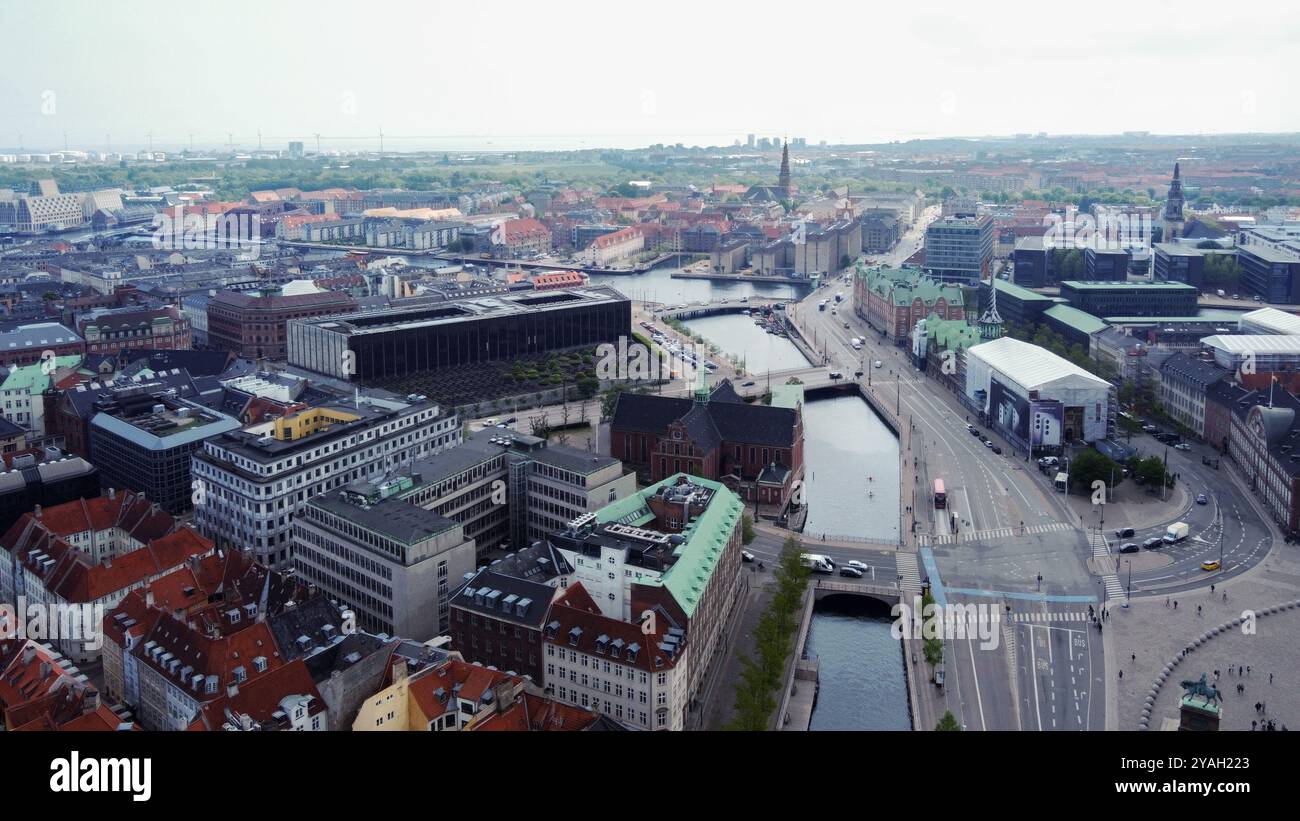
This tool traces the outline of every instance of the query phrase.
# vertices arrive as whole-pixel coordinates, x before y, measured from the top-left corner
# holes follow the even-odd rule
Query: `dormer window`
[[[627,647],[627,651],[626,660],[630,663],[635,663],[637,659],[637,656],[640,650],[640,645],[636,643],[633,643]]]
[[[266,671],[268,667],[268,662],[266,657],[262,656],[254,657],[253,663],[256,671],[260,673]]]
[[[551,639],[555,638],[560,624],[558,621],[553,621],[546,625],[545,632],[546,637]]]
[[[576,626],[569,631],[569,644],[572,646],[577,646],[582,634],[582,629]]]
[[[595,646],[596,652],[599,654],[605,654],[609,639],[608,635],[602,634],[596,639]]]
[[[625,644],[624,640],[620,639],[615,639],[609,646],[609,655],[615,659],[619,658]]]

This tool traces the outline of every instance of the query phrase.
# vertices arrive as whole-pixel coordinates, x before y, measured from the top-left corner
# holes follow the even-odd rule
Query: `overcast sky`
[[[94,149],[143,145],[150,131],[158,148],[227,143],[256,147],[259,128],[267,148],[320,133],[325,147],[372,147],[382,127],[389,150],[420,146],[417,137],[454,136],[466,147],[508,147],[730,142],[749,133],[846,142],[1045,131],[1055,133],[1300,131],[1300,16],[1253,5],[1247,10],[1218,2],[869,2],[666,0],[651,2],[436,2],[249,0],[171,3],[94,0],[5,0],[0,7],[5,57],[0,76],[0,147],[63,147]]]

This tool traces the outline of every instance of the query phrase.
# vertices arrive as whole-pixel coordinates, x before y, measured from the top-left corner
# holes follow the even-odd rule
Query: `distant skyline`
[[[726,146],[747,135],[805,137],[811,143],[873,143],[923,138],[1046,132],[1052,134],[1300,132],[1300,98],[1292,78],[1300,73],[1300,20],[1274,15],[1263,25],[1236,25],[1221,4],[1204,2],[1096,2],[1078,11],[1046,8],[1040,3],[890,5],[750,1],[743,4],[663,2],[653,8],[586,2],[550,4],[368,3],[229,0],[181,7],[153,3],[8,0],[0,9],[7,59],[0,81],[0,147],[52,150],[69,149],[138,149],[149,141],[162,150],[238,146],[283,148],[290,139],[330,149],[374,149],[382,128],[387,150],[532,150],[643,146],[658,142]]]

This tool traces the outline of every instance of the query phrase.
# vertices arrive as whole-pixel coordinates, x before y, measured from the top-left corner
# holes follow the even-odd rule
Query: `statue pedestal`
[[[1180,719],[1178,727],[1179,731],[1218,731],[1220,725],[1222,706],[1217,700],[1212,700],[1200,695],[1184,695],[1180,703]]]

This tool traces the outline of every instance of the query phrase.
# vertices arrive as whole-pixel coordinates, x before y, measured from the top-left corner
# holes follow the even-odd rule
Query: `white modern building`
[[[1239,320],[1239,332],[1244,335],[1300,335],[1300,316],[1270,307],[1244,313]]]
[[[996,428],[1009,439],[1027,448],[1052,447],[1078,440],[1093,442],[1107,438],[1112,427],[1116,402],[1112,384],[1042,348],[1007,336],[971,347],[966,352],[966,401],[980,411],[987,424]]]
[[[1220,334],[1201,339],[1201,344],[1210,350],[1217,365],[1232,371],[1244,368],[1247,373],[1257,373],[1296,370],[1300,369],[1300,335],[1254,334]]]
[[[455,444],[459,439],[459,420],[455,414],[443,415],[438,406],[420,395],[401,398],[389,393],[357,393],[353,398],[331,401],[206,440],[193,459],[195,522],[219,547],[252,550],[259,562],[276,567],[286,566],[292,557],[291,522],[311,498],[361,480],[377,479]]]

